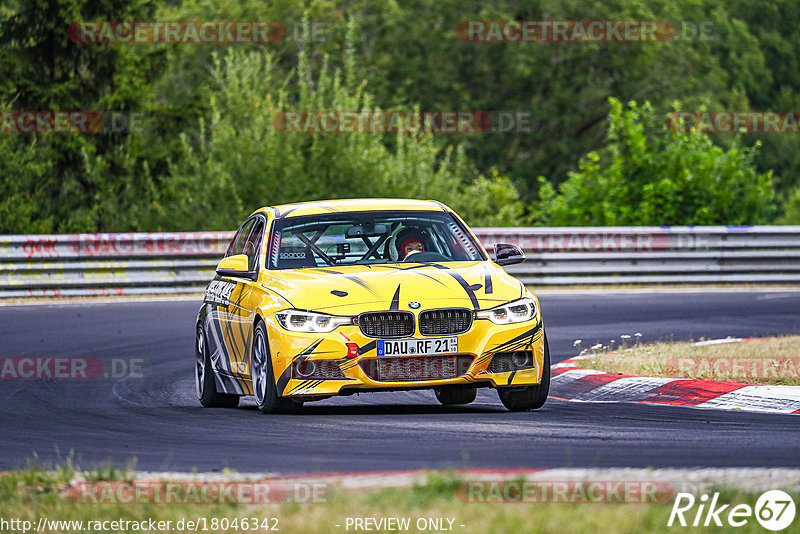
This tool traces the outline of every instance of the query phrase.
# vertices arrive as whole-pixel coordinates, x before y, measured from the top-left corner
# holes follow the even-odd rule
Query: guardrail
[[[489,251],[498,242],[518,244],[529,257],[524,263],[506,268],[528,285],[543,286],[614,284],[800,283],[800,226],[629,227],[476,228],[475,233]],[[184,232],[180,233],[145,233],[0,236],[0,298],[21,298],[37,296],[72,296],[183,293],[202,293],[232,236],[232,232]]]

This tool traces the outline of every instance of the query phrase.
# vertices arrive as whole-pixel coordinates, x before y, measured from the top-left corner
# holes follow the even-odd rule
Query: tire
[[[472,403],[476,398],[477,392],[477,388],[467,388],[437,388],[434,390],[436,398],[441,404],[446,406],[453,405],[464,405]]]
[[[502,403],[508,410],[513,412],[534,410],[542,407],[545,403],[549,394],[550,380],[550,357],[548,340],[545,332],[544,337],[544,358],[542,376],[541,382],[536,385],[519,388],[498,388],[498,394]]]
[[[196,393],[198,399],[203,407],[210,408],[230,408],[237,407],[239,403],[239,395],[217,393],[212,364],[208,350],[207,338],[202,325],[197,325],[197,332],[195,349],[196,355],[196,371],[195,375]]]
[[[253,340],[251,368],[251,376],[254,395],[258,409],[265,414],[285,412],[299,405],[290,400],[279,396],[268,346],[266,328],[262,322],[258,322],[254,332]]]

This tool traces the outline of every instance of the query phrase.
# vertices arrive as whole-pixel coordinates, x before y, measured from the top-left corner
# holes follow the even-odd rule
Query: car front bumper
[[[357,325],[342,326],[329,333],[320,334],[288,332],[273,321],[268,321],[270,348],[279,395],[295,397],[321,397],[365,391],[436,388],[436,387],[466,385],[497,387],[535,385],[541,381],[545,347],[541,323],[538,319],[512,325],[497,325],[485,319],[475,320],[467,332],[454,336],[422,336],[417,332],[412,339],[432,339],[444,337],[458,337],[458,355],[463,365],[454,376],[445,378],[427,376],[421,379],[406,376],[401,380],[378,379],[369,370],[369,363],[390,357],[378,355],[376,339],[364,336]],[[301,378],[293,367],[304,362],[314,362],[314,367],[329,369],[336,365],[342,373],[336,378]],[[515,352],[528,352],[528,364],[519,369],[507,364],[508,355]],[[494,357],[506,358],[506,365],[491,365]],[[398,363],[413,369],[420,362],[411,362],[407,359]],[[358,346],[358,356],[352,357],[347,353]],[[432,356],[407,356],[394,358],[428,358]]]

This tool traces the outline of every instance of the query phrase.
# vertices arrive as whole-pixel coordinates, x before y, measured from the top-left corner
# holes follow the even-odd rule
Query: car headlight
[[[342,325],[353,324],[353,317],[337,316],[297,310],[285,310],[280,312],[274,313],[282,327],[293,332],[302,332],[313,333],[330,332]]]
[[[517,323],[531,320],[537,318],[538,314],[538,308],[535,300],[528,298],[522,298],[488,310],[480,311],[476,313],[477,318],[484,319],[488,319],[492,322],[499,325]]]

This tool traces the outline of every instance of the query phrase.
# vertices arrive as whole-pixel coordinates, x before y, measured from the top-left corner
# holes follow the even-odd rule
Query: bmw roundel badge
[[[412,301],[408,303],[408,306],[412,309],[417,309],[421,307],[421,305],[419,302],[415,301]]]

